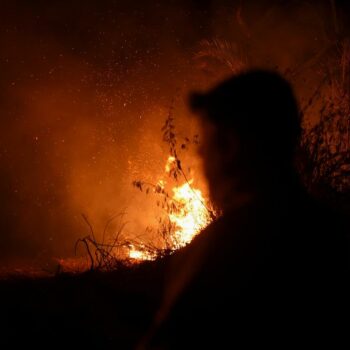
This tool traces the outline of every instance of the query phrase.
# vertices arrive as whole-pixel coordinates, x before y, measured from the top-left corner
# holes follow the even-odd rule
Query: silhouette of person
[[[190,107],[199,116],[203,129],[202,145],[200,152],[212,199],[216,206],[222,210],[223,215],[211,224],[186,247],[174,254],[171,260],[163,302],[144,344],[147,349],[219,348],[248,347],[258,342],[261,346],[280,347],[310,342],[314,345],[333,338],[334,332],[346,334],[348,314],[349,247],[343,218],[308,195],[298,178],[294,164],[294,160],[301,130],[298,107],[291,86],[277,73],[257,70],[241,73],[221,83],[207,93],[193,93],[190,98]]]

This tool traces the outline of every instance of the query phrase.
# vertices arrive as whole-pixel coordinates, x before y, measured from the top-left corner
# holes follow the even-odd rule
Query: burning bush
[[[178,138],[175,129],[173,113],[173,108],[171,108],[162,129],[163,133],[163,141],[168,144],[170,153],[165,166],[165,174],[176,183],[176,185],[166,189],[167,181],[161,178],[156,185],[139,181],[134,181],[133,185],[141,191],[143,191],[147,194],[152,193],[158,195],[157,206],[161,208],[164,214],[158,220],[159,226],[156,228],[157,244],[156,250],[152,252],[151,257],[156,257],[170,253],[186,245],[217,216],[209,201],[205,199],[202,193],[199,189],[193,187],[193,178],[189,179],[184,170],[179,156],[178,147]],[[192,144],[198,145],[198,134],[191,139],[186,136],[180,146],[181,150],[186,150]],[[141,243],[139,252],[145,251]]]
[[[180,144],[175,129],[175,121],[173,115],[173,108],[170,108],[169,113],[162,128],[163,140],[169,147],[169,155],[164,168],[164,177],[154,184],[139,180],[132,181],[133,186],[147,195],[157,195],[156,205],[160,210],[157,227],[147,227],[145,234],[130,237],[125,232],[124,212],[111,217],[107,222],[102,234],[102,240],[98,240],[94,232],[93,227],[86,216],[82,215],[83,219],[88,226],[90,233],[77,241],[76,246],[83,245],[88,255],[90,269],[107,270],[114,269],[121,265],[147,260],[151,260],[168,255],[187,244],[217,216],[210,203],[204,197],[201,190],[193,187],[194,179],[187,176],[183,168],[178,149],[186,151],[190,145],[198,145],[199,141],[198,134],[191,138],[185,137]],[[109,230],[110,224],[118,219],[117,229],[110,235]]]

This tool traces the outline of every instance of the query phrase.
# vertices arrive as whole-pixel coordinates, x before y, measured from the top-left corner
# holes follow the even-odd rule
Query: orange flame
[[[165,166],[165,169],[166,173],[169,173],[175,162],[176,162],[176,158],[172,156],[169,156]]]
[[[210,215],[205,205],[205,200],[203,197],[202,193],[199,189],[195,189],[191,187],[193,180],[191,180],[181,186],[173,188],[174,195],[172,199],[178,203],[180,203],[180,209],[177,213],[169,214],[170,221],[176,225],[176,230],[174,234],[174,239],[176,248],[182,247],[191,242],[194,237],[211,222]]]
[[[207,208],[207,203],[200,190],[192,187],[193,179],[192,179],[180,186],[176,186],[172,188],[173,195],[171,200],[178,209],[168,214],[169,219],[175,228],[172,239],[174,249],[178,249],[190,243],[194,237],[204,229],[212,220],[211,216]],[[135,246],[131,246],[129,252],[129,258],[136,260],[153,260],[155,257],[141,247],[137,249]],[[169,173],[176,162],[176,158],[172,156],[169,156],[165,166],[165,172]],[[165,180],[160,180],[157,185],[163,189],[165,185]]]
[[[139,249],[134,246],[135,245],[130,245],[129,252],[129,258],[135,260],[141,261],[148,260],[154,260],[155,256],[154,256],[145,250],[141,248]]]

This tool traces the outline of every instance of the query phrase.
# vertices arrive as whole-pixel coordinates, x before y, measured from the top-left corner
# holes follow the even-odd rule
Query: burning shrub
[[[193,238],[215,218],[216,214],[209,202],[205,200],[200,190],[193,187],[193,178],[189,179],[184,170],[179,156],[178,147],[184,152],[191,144],[196,145],[200,142],[197,134],[191,139],[185,136],[180,145],[176,133],[172,106],[162,128],[163,140],[169,147],[169,155],[165,167],[165,173],[176,185],[167,187],[167,180],[161,179],[155,184],[139,180],[132,181],[133,186],[147,195],[154,194],[157,198],[156,205],[162,211],[157,221],[158,225],[154,228],[148,227],[145,233],[134,237],[129,237],[124,231],[125,224],[124,220],[125,212],[121,213],[110,218],[107,222],[103,231],[101,242],[97,239],[91,224],[86,216],[82,215],[83,219],[88,226],[90,233],[77,241],[76,246],[83,245],[87,253],[89,260],[90,270],[110,270],[135,261],[153,260],[170,254],[189,243]],[[112,235],[108,234],[110,224],[118,219],[117,228]]]
[[[204,228],[216,217],[215,211],[211,208],[211,204],[204,198],[201,191],[193,187],[193,179],[189,179],[184,170],[178,152],[178,138],[175,129],[173,110],[172,106],[162,128],[163,134],[163,141],[167,143],[169,147],[169,156],[165,166],[165,173],[177,184],[168,191],[166,188],[166,180],[160,179],[156,185],[140,181],[134,181],[133,185],[141,191],[143,191],[147,194],[152,193],[156,194],[159,198],[156,203],[165,215],[161,216],[158,221],[159,226],[156,229],[156,239],[152,242],[157,242],[157,246],[156,250],[152,252],[152,257],[156,257],[171,253],[177,249],[186,245]],[[198,135],[195,135],[191,140],[186,136],[181,144],[181,150],[185,150],[192,144],[198,145]],[[139,252],[143,252],[143,248],[141,243]],[[177,185],[181,180],[183,184]]]

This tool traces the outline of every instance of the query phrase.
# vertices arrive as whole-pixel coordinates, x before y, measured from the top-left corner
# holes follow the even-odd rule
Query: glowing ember
[[[179,248],[187,244],[203,229],[211,222],[210,214],[205,206],[205,201],[200,190],[191,188],[192,179],[189,183],[186,183],[179,187],[173,188],[174,195],[173,199],[175,202],[180,204],[180,209],[177,213],[169,214],[170,221],[176,225],[175,237],[174,238],[176,248]]]

